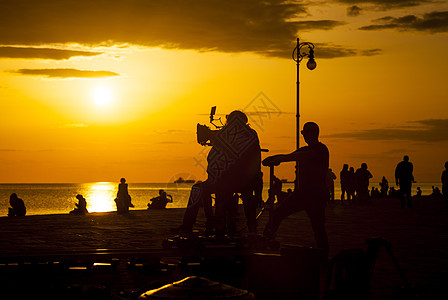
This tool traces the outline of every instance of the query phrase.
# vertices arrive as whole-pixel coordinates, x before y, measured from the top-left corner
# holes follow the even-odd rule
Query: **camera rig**
[[[211,124],[217,129],[215,130],[210,129],[207,125],[197,124],[197,142],[202,145],[205,146],[211,146],[211,144],[209,141],[217,131],[219,131],[224,125],[221,120],[221,117],[217,118],[215,118],[216,109],[216,105],[211,108],[209,119],[210,117],[210,124]],[[215,124],[216,121],[219,121],[220,125]]]

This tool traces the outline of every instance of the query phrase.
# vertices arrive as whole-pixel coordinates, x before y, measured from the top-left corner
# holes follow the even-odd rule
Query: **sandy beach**
[[[425,197],[420,199],[414,199],[414,207],[410,209],[401,209],[399,199],[374,199],[370,205],[361,206],[336,203],[328,205],[326,210],[327,218],[326,226],[330,242],[330,259],[341,250],[359,248],[366,250],[365,240],[372,237],[382,237],[391,242],[393,251],[410,283],[419,287],[429,296],[441,291],[448,278],[448,208],[444,207],[442,199]],[[129,215],[118,215],[114,212],[100,213],[92,213],[85,216],[55,215],[30,216],[19,218],[0,217],[0,254],[2,266],[0,274],[4,280],[9,274],[8,264],[14,263],[14,258],[39,256],[45,253],[56,256],[62,253],[79,252],[100,249],[141,252],[162,250],[162,240],[173,235],[169,230],[179,225],[185,209],[167,209],[156,211],[133,210]],[[393,299],[393,288],[403,282],[384,248],[379,254],[371,284],[371,299]],[[278,241],[283,244],[301,245],[311,247],[315,245],[311,227],[305,212],[298,212],[283,221],[278,233]],[[265,214],[260,218],[259,231],[263,229],[269,215]],[[203,229],[204,219],[202,211],[198,217],[197,228]],[[239,229],[244,226],[244,215],[241,207],[239,213]],[[325,270],[321,270],[321,294],[325,275]]]

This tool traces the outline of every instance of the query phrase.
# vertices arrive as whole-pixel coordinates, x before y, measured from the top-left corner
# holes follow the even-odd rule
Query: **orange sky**
[[[321,139],[330,148],[330,164],[337,175],[345,162],[356,168],[366,161],[376,183],[385,175],[391,182],[395,165],[407,154],[413,163],[416,182],[439,181],[444,162],[448,160],[448,84],[448,1],[416,0],[334,0],[323,3],[314,1],[103,1],[98,0],[82,1],[0,1],[0,91],[1,109],[0,182],[77,182],[116,181],[125,176],[128,182],[168,182],[179,176],[205,179],[205,157],[208,150],[196,143],[196,123],[208,124],[209,107],[216,106],[219,117],[239,108],[248,114],[252,127],[258,132],[262,147],[270,149],[270,154],[289,152],[295,149],[296,66],[291,56],[297,38],[314,43],[317,68],[310,72],[303,62],[300,68],[301,123],[314,120],[321,126]],[[279,177],[293,179],[293,163],[278,168]]]

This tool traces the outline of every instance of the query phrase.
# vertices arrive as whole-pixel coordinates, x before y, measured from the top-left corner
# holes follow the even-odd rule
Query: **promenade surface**
[[[327,219],[326,225],[330,243],[330,259],[341,250],[359,248],[365,250],[367,246],[365,240],[372,237],[382,237],[391,242],[393,251],[410,283],[432,295],[436,292],[447,294],[443,289],[448,279],[448,210],[440,198],[424,197],[420,199],[414,199],[414,207],[410,209],[400,209],[400,201],[394,198],[374,199],[370,204],[362,206],[335,203],[326,207]],[[86,216],[56,215],[29,216],[18,218],[0,217],[0,257],[32,256],[44,253],[61,253],[99,249],[125,250],[129,251],[162,250],[162,240],[173,235],[169,229],[179,226],[185,209],[167,209],[158,211],[131,211],[129,215],[118,215],[114,212],[100,213],[92,213]],[[384,248],[379,254],[371,284],[372,290],[370,299],[393,299],[393,288],[403,282]],[[314,246],[314,238],[306,212],[298,212],[283,221],[278,233],[278,241],[284,244]],[[268,213],[260,218],[259,227],[261,231],[268,218]],[[244,214],[240,206],[239,219],[239,228],[244,226]],[[198,217],[197,228],[200,229],[204,223],[202,211]],[[326,270],[322,270],[321,283]],[[3,277],[8,275],[4,272],[0,274]]]

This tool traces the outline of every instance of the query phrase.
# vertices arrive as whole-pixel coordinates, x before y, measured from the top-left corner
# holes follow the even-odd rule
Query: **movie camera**
[[[207,125],[197,124],[197,142],[202,145],[205,146],[211,146],[211,143],[209,142],[215,133],[219,131],[224,125],[221,120],[221,117],[217,118],[218,119],[215,118],[216,110],[216,106],[211,107],[210,117],[209,115],[210,120],[210,124],[211,124],[217,129],[215,130],[210,129]],[[219,121],[220,124],[214,124]]]

